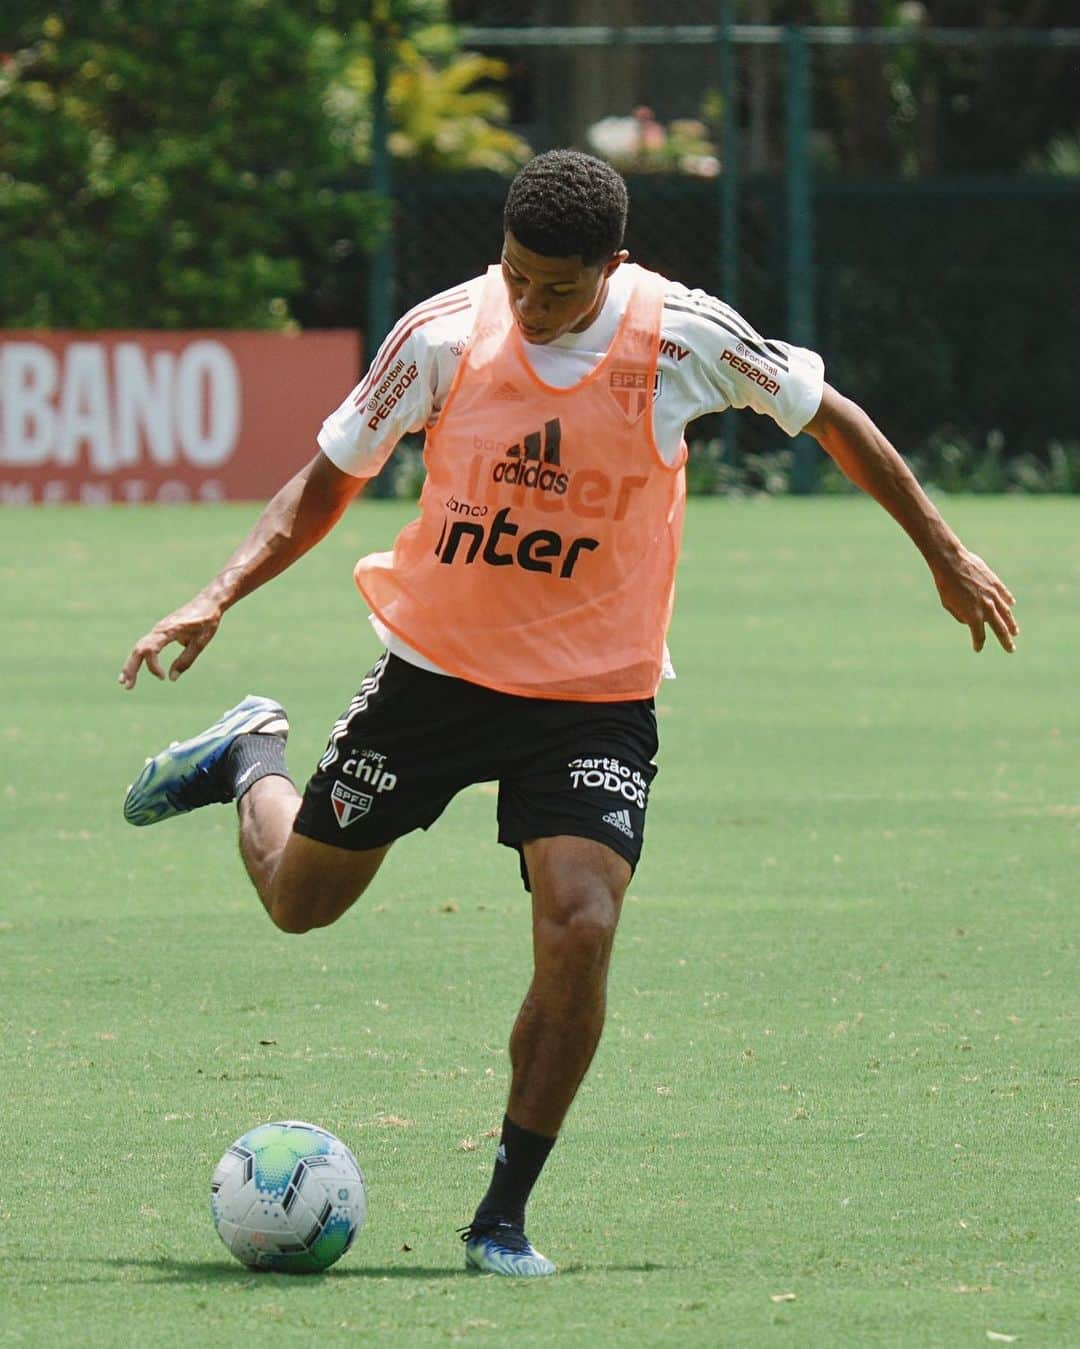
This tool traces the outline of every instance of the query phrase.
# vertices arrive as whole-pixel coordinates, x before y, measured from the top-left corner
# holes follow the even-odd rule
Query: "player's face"
[[[600,312],[606,297],[608,279],[629,254],[623,249],[604,262],[585,267],[580,256],[555,258],[535,253],[521,245],[509,231],[505,234],[501,265],[514,319],[526,340],[537,345],[547,344],[571,331],[581,331],[590,326]]]

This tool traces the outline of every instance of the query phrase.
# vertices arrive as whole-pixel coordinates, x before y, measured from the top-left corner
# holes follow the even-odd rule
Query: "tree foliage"
[[[508,68],[503,61],[469,52],[446,64],[429,59],[414,43],[405,43],[400,50],[398,66],[391,79],[388,99],[394,126],[389,145],[393,154],[419,168],[462,169],[482,168],[507,174],[529,156],[528,144],[504,126],[507,116],[506,99],[489,84],[505,77]]]
[[[327,256],[339,239],[363,239],[375,207],[361,192],[334,190],[347,161],[328,136],[320,95],[328,72],[320,70],[307,16],[285,0],[107,0],[102,5],[58,4],[54,13],[15,24],[16,49],[4,59],[0,99],[0,287],[5,325],[96,327],[141,326],[282,326],[289,321],[289,300],[304,284],[305,260]]]
[[[481,85],[499,72],[481,58],[457,58],[443,0],[137,0],[56,0],[50,13],[22,0],[5,7],[8,53],[0,55],[0,323],[8,327],[283,327],[298,313],[308,317],[341,312],[341,277],[356,282],[356,260],[390,209],[360,188],[370,148],[371,31],[380,22],[398,51],[392,100],[398,111],[398,149],[421,164],[509,166],[521,158],[521,143],[497,123],[505,115],[497,95]],[[407,35],[427,32],[428,49]]]
[[[386,25],[394,56],[387,98],[392,131],[388,142],[391,154],[409,168],[446,171],[484,169],[506,174],[518,167],[531,154],[528,144],[507,127],[509,101],[498,86],[509,73],[505,61],[459,49],[454,29],[443,21],[422,22],[416,15],[411,22],[400,21]],[[372,149],[373,24],[362,23],[338,47],[340,74],[328,93],[328,106],[336,121],[338,138],[349,145],[356,163],[368,164]],[[441,20],[444,8],[428,0],[428,19]]]
[[[371,152],[373,33],[392,43],[395,60],[390,84],[391,150],[402,163],[424,171],[486,168],[507,174],[530,153],[508,126],[502,62],[461,51],[447,17],[484,22],[537,16],[534,2],[424,0],[51,0],[4,0],[0,57],[0,324],[7,326],[275,326],[348,321],[358,313],[365,251],[390,220],[390,206],[362,189]],[[1017,171],[1075,173],[1080,93],[1073,52],[1019,53],[1002,47],[937,49],[916,44],[886,51],[870,47],[815,54],[818,170],[881,176]],[[739,21],[1033,27],[1076,22],[1073,0],[737,0]],[[782,160],[781,64],[743,54],[749,122],[746,170],[773,168]],[[570,20],[582,10],[576,0],[552,0],[544,17]],[[640,21],[652,13],[644,0],[617,6]],[[673,2],[665,19],[688,21],[692,5]],[[537,137],[543,140],[551,103],[537,110]],[[539,50],[515,68],[559,56]],[[773,148],[759,164],[753,147]]]

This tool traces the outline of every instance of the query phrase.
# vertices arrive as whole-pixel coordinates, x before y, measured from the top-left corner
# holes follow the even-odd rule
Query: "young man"
[[[249,697],[206,731],[150,759],[125,799],[125,817],[141,826],[213,801],[237,800],[242,858],[266,911],[280,930],[297,933],[332,923],[366,890],[396,837],[433,823],[456,792],[477,780],[498,780],[499,840],[517,849],[533,908],[534,974],[510,1036],[512,1079],[492,1183],[465,1232],[468,1265],[525,1278],[555,1272],[525,1235],[525,1204],[593,1055],[604,1021],[607,966],[624,893],[639,857],[657,739],[652,697],[668,663],[665,643],[683,515],[686,422],[706,412],[750,405],[792,435],[808,430],[850,478],[894,516],[924,556],[944,604],[982,649],[987,625],[1005,650],[1014,650],[1013,596],[981,560],[962,546],[867,414],[827,385],[818,355],[761,337],[724,303],[630,264],[622,244],[627,202],[620,175],[589,155],[557,150],[529,162],[508,190],[501,265],[411,310],[390,334],[360,385],[322,425],[317,455],[276,495],[217,578],[135,644],[118,680],[130,690],[143,664],[159,679],[162,648],[180,643],[170,679],[190,668],[232,604],[286,568],[325,535],[404,433],[425,428],[427,475],[418,518],[401,532],[392,552],[362,558],[355,577],[386,649],[341,717],[302,799],[285,770],[286,713],[269,699]]]

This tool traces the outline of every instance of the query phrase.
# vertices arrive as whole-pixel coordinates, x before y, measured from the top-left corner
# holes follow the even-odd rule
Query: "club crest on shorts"
[[[616,369],[611,371],[609,378],[609,391],[630,424],[636,423],[650,404],[659,394],[662,374],[658,369],[652,376],[645,370]]]
[[[347,786],[340,781],[336,781],[331,792],[331,803],[339,826],[343,829],[369,812],[373,801],[373,795],[365,794]]]

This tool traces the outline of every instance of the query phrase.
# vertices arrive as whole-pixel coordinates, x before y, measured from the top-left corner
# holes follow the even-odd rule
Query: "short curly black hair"
[[[504,227],[527,249],[547,257],[580,257],[587,267],[605,261],[621,248],[626,224],[628,201],[627,186],[617,171],[603,161],[579,151],[562,149],[539,154],[522,168],[511,183],[504,208]]]

